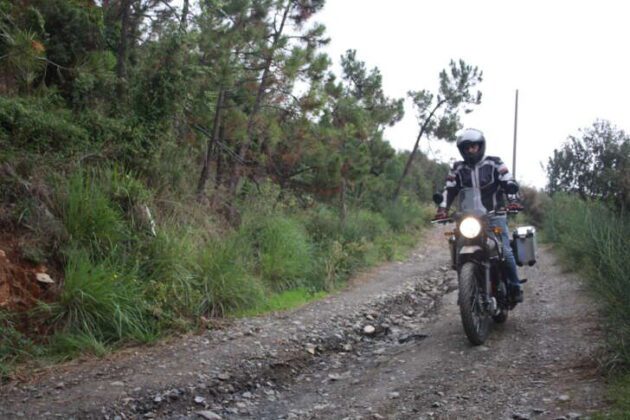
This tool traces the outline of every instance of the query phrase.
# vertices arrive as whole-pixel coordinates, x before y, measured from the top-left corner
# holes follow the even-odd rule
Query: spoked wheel
[[[471,262],[467,262],[461,268],[459,274],[459,300],[460,312],[465,333],[470,342],[474,345],[480,345],[484,343],[489,333],[490,325],[490,316],[484,311],[483,306],[481,292],[478,285],[478,272],[477,265]]]

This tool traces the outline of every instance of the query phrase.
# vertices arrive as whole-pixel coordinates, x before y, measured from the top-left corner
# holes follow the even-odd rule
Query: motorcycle
[[[465,188],[459,192],[459,211],[447,218],[433,221],[440,224],[455,223],[455,229],[447,233],[451,254],[452,268],[457,271],[459,291],[458,302],[463,326],[466,336],[473,345],[480,345],[485,342],[489,334],[492,322],[503,323],[508,319],[508,314],[516,305],[509,293],[507,276],[504,266],[504,253],[501,238],[501,227],[489,228],[490,216],[504,216],[507,212],[495,211],[487,212],[481,201],[479,189]],[[433,200],[439,205],[442,200],[442,194],[435,194]]]

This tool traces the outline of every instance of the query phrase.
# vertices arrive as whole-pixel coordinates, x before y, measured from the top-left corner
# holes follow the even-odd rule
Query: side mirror
[[[442,203],[443,199],[443,194],[438,192],[436,192],[433,196],[432,198],[434,203],[439,206]]]

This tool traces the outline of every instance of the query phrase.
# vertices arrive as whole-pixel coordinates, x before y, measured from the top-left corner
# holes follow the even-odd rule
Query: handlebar
[[[446,224],[454,222],[454,219],[450,217],[449,218],[434,220],[433,220],[429,223],[434,224]]]
[[[503,216],[508,215],[515,215],[519,213],[521,211],[517,210],[494,210],[487,213],[489,215]],[[434,224],[446,224],[455,222],[455,219],[452,217],[448,217],[448,218],[433,220],[429,223]]]

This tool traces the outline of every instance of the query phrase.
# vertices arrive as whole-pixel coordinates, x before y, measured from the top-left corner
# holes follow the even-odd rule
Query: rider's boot
[[[520,285],[511,285],[510,288],[510,296],[513,303],[522,303],[524,299],[522,287]]]

